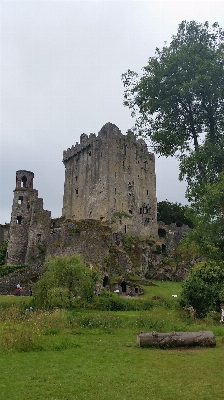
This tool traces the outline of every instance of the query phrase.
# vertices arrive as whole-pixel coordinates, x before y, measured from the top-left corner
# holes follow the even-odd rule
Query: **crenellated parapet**
[[[137,139],[131,130],[124,136],[117,126],[111,123],[106,123],[101,129],[96,137],[94,133],[89,135],[81,134],[80,141],[63,153],[63,160],[65,167],[65,177],[63,207],[63,217],[74,219],[93,219],[112,222],[115,230],[121,230],[125,233],[146,235],[147,233],[156,234],[157,228],[155,165],[155,159],[153,154],[149,153],[146,142],[142,139]],[[122,218],[113,217],[121,214]]]

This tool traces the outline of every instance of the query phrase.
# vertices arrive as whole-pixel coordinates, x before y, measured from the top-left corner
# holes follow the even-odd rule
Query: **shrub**
[[[183,289],[181,295],[181,299],[180,304],[183,306],[192,306],[196,311],[197,315],[202,317],[206,315],[209,311],[218,311],[220,302],[220,293],[223,289],[224,275],[224,262],[206,261],[198,264],[191,270],[188,278],[183,285]]]
[[[84,264],[79,255],[75,255],[70,257],[52,257],[48,258],[44,265],[45,271],[35,286],[34,284],[34,289],[36,305],[42,308],[49,309],[56,307],[63,308],[67,308],[72,306],[73,297],[79,297],[88,302],[92,301],[94,287],[97,276],[96,271],[92,271]]]
[[[7,248],[8,244],[8,240],[7,241],[6,239],[0,247],[0,266],[4,265],[6,261]]]

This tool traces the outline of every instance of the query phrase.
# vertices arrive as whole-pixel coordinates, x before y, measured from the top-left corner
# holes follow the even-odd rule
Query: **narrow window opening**
[[[114,200],[115,204],[116,202],[116,197]]]
[[[122,224],[122,220],[119,220],[120,224],[121,226]]]
[[[143,211],[141,207],[139,213],[142,214],[144,213],[141,211]]]
[[[75,176],[75,180],[77,181],[78,177],[79,176]]]
[[[166,245],[164,244],[162,244],[162,253],[166,253]]]
[[[116,187],[115,189],[115,195],[116,193]]]
[[[17,220],[16,223],[20,225],[22,221],[22,216],[17,216]]]
[[[115,173],[115,178],[116,176],[116,171]]]
[[[41,234],[37,234],[37,241],[39,242],[41,239]]]
[[[23,196],[19,196],[18,200],[18,204],[22,204],[23,202]]]
[[[124,165],[124,160],[123,162],[123,167]]]
[[[22,187],[24,187],[25,189],[27,181],[27,180],[26,176],[23,176],[21,180],[22,182]]]
[[[124,228],[124,232],[127,233],[127,226],[125,224]]]
[[[147,194],[148,196],[149,192],[147,189]]]
[[[91,156],[91,151],[89,151],[88,155]]]
[[[132,210],[129,210],[129,214],[133,214]]]
[[[135,287],[135,293],[137,294],[139,292],[139,288],[137,287]]]
[[[78,189],[76,189],[76,193],[78,196]]]
[[[102,156],[102,151],[101,153],[101,158]]]

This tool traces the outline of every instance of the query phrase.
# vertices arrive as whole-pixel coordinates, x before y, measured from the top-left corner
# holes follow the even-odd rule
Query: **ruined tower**
[[[115,124],[108,123],[103,126],[98,135],[93,134],[87,135],[83,133],[80,137],[80,143],[73,146],[63,153],[63,162],[65,166],[65,177],[63,207],[63,216],[67,219],[95,219],[111,223],[115,230],[132,235],[144,236],[157,235],[157,219],[155,165],[154,155],[149,153],[145,141],[141,139],[137,140],[132,131],[124,136]]]
[[[11,216],[7,260],[7,264],[15,265],[28,263],[31,256],[36,257],[36,248],[38,243],[42,243],[43,241],[49,233],[50,225],[50,212],[43,210],[43,199],[38,198],[38,191],[33,188],[33,183],[34,173],[29,171],[21,170],[16,172],[16,187],[14,191],[14,196]]]

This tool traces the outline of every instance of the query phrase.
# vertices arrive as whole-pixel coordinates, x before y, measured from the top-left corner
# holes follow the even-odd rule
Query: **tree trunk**
[[[149,332],[151,333],[142,332],[137,336],[137,340],[138,344],[142,347],[161,347],[166,348],[189,347],[199,346],[206,347],[212,347],[216,345],[215,337],[212,331],[200,331],[198,332],[173,332],[165,333]]]

